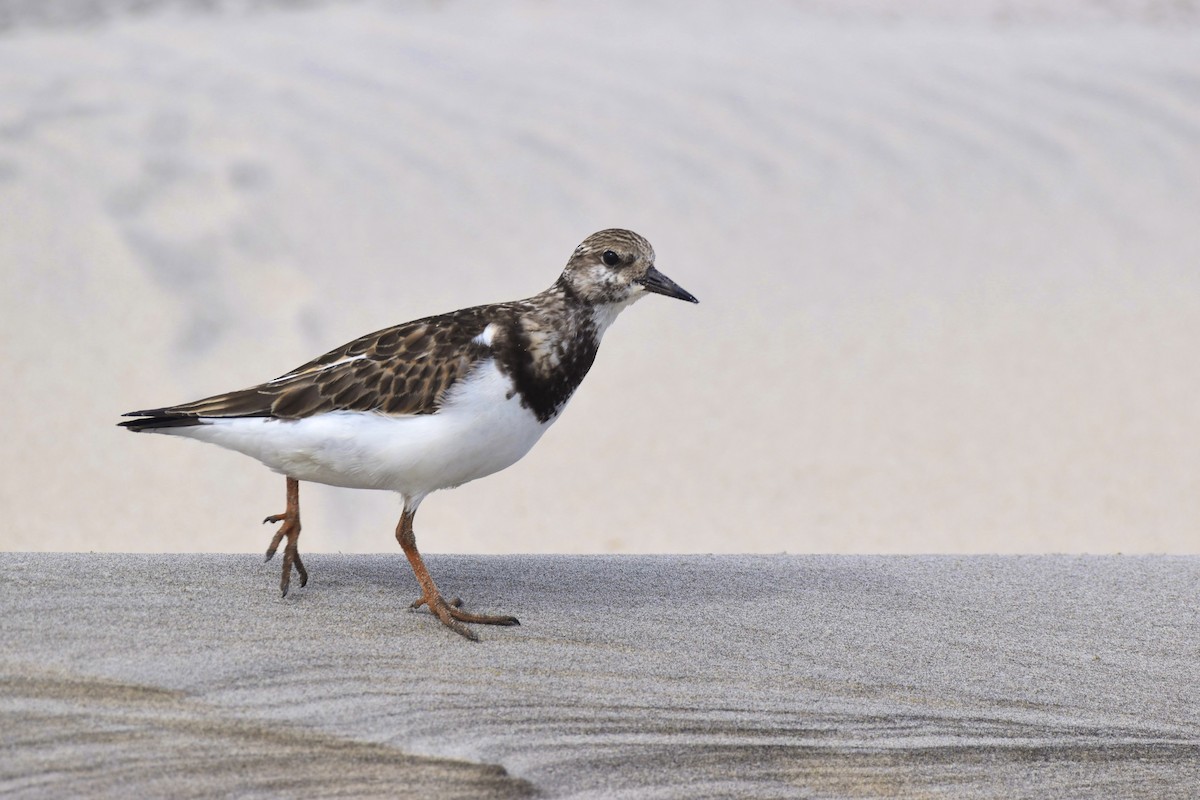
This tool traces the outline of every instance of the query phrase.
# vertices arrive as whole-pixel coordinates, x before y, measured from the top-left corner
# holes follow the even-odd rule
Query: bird
[[[466,612],[459,598],[444,599],[417,549],[413,523],[419,506],[429,494],[497,473],[520,460],[560,416],[594,362],[602,337],[623,309],[651,293],[698,304],[698,300],[655,267],[655,250],[645,238],[629,230],[613,228],[593,233],[577,246],[551,287],[527,299],[477,306],[407,322],[365,335],[259,385],[177,405],[127,412],[119,425],[129,430],[184,437],[220,446],[252,457],[286,478],[286,508],[262,522],[279,523],[265,554],[269,563],[285,538],[280,589],[286,598],[293,568],[303,588],[309,577],[297,547],[300,533],[299,482],[306,481],[341,487],[398,492],[403,508],[394,533],[422,591],[411,608],[426,606],[443,625],[473,642],[479,637],[467,624],[518,625],[517,617]]]

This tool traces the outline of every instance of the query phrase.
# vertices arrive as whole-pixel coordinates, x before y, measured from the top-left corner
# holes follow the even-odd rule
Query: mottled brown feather
[[[489,355],[504,337],[501,324],[490,348],[475,340],[488,324],[506,316],[509,320],[528,308],[524,301],[467,309],[398,325],[360,337],[264,384],[150,412],[154,416],[205,417],[266,417],[297,419],[332,411],[374,411],[395,415],[429,414],[437,411],[447,391]]]

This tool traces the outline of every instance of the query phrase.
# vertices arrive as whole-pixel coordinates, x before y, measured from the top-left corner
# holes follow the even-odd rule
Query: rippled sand
[[[959,798],[1192,798],[1200,778],[1200,668],[1193,599],[1200,576],[1200,558],[1139,557],[438,556],[429,561],[442,586],[472,609],[516,614],[521,627],[481,630],[482,642],[469,643],[406,605],[417,591],[401,556],[313,554],[310,586],[278,601],[276,569],[248,555],[3,554],[0,563],[5,648],[0,653],[0,792],[8,796],[207,796],[254,791],[264,796],[524,796],[588,798],[801,797]]]

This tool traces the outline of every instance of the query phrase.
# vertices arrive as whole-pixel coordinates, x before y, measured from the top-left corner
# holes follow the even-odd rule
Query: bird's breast
[[[523,407],[527,409],[541,422],[548,423],[555,419],[579,386],[593,364],[598,351],[599,337],[588,321],[571,327],[565,336],[560,328],[528,325],[509,338],[505,346],[496,353],[497,368],[506,376]]]

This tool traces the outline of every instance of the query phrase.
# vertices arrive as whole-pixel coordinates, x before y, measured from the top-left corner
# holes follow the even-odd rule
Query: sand
[[[481,630],[482,642],[469,643],[406,605],[418,590],[401,556],[312,554],[310,586],[278,599],[276,568],[248,555],[7,554],[0,556],[3,646],[0,650],[0,792],[8,796],[251,796],[480,797],[665,798],[718,797],[1189,798],[1200,783],[1200,633],[1194,609],[1200,562],[1196,557],[440,556],[428,559],[445,592],[462,595],[470,608],[516,614],[522,626]]]
[[[735,11],[723,3],[518,3],[0,2],[0,354],[7,378],[0,396],[0,550],[260,551],[262,516],[282,510],[284,482],[248,459],[190,443],[130,435],[113,427],[120,412],[195,398],[264,381],[368,330],[462,306],[529,295],[549,285],[579,239],[606,225],[634,227],[656,244],[660,268],[701,299],[700,306],[649,299],[623,315],[569,411],[525,461],[503,474],[426,501],[419,524],[428,550],[455,552],[1195,552],[1200,510],[1200,375],[1194,355],[1200,328],[1200,15],[1193,3],[919,2],[899,16],[888,3],[763,3]],[[305,487],[305,539],[310,552],[390,551],[399,504],[387,495]]]

